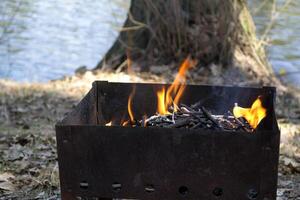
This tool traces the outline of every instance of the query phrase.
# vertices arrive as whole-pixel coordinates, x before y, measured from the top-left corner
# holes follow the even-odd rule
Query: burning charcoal
[[[179,120],[174,123],[175,124],[171,124],[165,127],[169,128],[178,128],[186,125],[190,123],[190,119],[182,119],[184,120]]]
[[[201,109],[208,119],[212,121],[219,129],[223,130],[223,128],[215,118],[203,107],[201,107]]]
[[[201,101],[199,101],[197,102],[192,105],[191,104],[191,108],[196,109],[196,108],[200,108],[203,102]]]
[[[252,132],[253,130],[246,120],[243,118],[239,118],[239,119],[235,117],[234,116],[230,111],[228,111],[229,115],[230,113],[231,115],[234,119],[234,120],[238,125],[237,129],[242,129],[246,131],[247,132]]]
[[[194,112],[195,110],[191,107],[188,106],[184,104],[181,104],[181,109],[183,109],[187,112],[189,113],[190,112]]]
[[[236,130],[237,126],[231,121],[228,119],[227,120],[224,116],[224,118],[220,119],[220,123],[225,130]]]
[[[191,127],[191,129],[194,129],[203,128],[203,122],[198,122],[198,123]]]
[[[169,119],[168,116],[162,115],[155,115],[145,120],[146,127],[147,126],[161,126],[169,124],[172,124],[173,123],[172,120]]]
[[[182,113],[188,114],[192,111],[190,110],[189,110],[185,107],[181,107],[180,110]]]
[[[167,114],[163,115],[159,114],[154,115],[148,118],[145,118],[139,121],[135,120],[127,125],[134,127],[151,127],[174,128],[201,129],[210,130],[237,131],[241,131],[240,130],[248,132],[252,132],[253,130],[246,120],[243,118],[239,119],[235,118],[231,112],[229,111],[223,115],[213,115],[206,110],[203,106],[199,108],[193,107],[188,106],[184,104],[180,104],[177,108],[176,113],[175,111],[171,114]]]

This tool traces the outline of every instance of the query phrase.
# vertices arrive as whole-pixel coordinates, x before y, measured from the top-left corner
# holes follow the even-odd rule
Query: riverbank
[[[56,199],[60,198],[59,191],[58,166],[57,162],[55,132],[54,127],[55,123],[63,118],[67,112],[71,111],[79,101],[90,88],[93,80],[107,80],[117,82],[170,82],[173,78],[172,76],[164,77],[142,73],[133,75],[129,75],[125,73],[117,73],[99,72],[97,73],[87,72],[83,74],[41,84],[20,84],[12,81],[0,80],[0,85],[1,89],[0,94],[0,199],[6,199],[10,198],[21,199]],[[291,107],[292,100],[287,97],[281,99],[277,107],[278,119],[282,134],[281,147],[278,199],[282,200],[289,199],[297,199],[300,195],[300,109],[295,104]]]

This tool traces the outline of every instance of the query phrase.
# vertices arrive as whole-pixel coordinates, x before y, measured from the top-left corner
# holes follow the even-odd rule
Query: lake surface
[[[86,66],[91,69],[97,64],[112,44],[118,34],[117,28],[123,24],[128,6],[129,0],[40,0],[0,0],[0,78],[7,78],[23,82],[43,82],[73,74],[75,69],[81,66]],[[285,71],[289,74],[289,72],[298,72],[282,77],[300,87],[300,0],[294,0],[286,9],[282,10],[272,29],[269,34],[271,44],[268,48],[269,58],[277,73]],[[260,10],[256,10],[263,1],[259,0],[250,0],[250,6],[253,11],[258,34],[261,35],[270,21],[270,11],[272,7],[271,1],[266,0],[267,3]],[[285,0],[278,0],[277,6],[280,8]]]
[[[286,72],[287,76],[279,76],[285,81],[290,82],[299,87],[300,87],[300,0],[273,0],[278,3],[276,3],[276,7],[279,12],[280,13],[276,19],[273,27],[268,34],[269,38],[270,45],[267,46],[268,56],[271,63],[276,73]],[[259,36],[263,35],[267,27],[271,21],[271,12],[273,5],[271,0],[252,0],[249,1],[251,9],[253,12],[254,20],[256,24],[257,30]],[[257,9],[264,2],[268,2],[258,10]],[[287,1],[291,2],[286,6],[284,6]]]
[[[95,66],[112,44],[118,34],[115,26],[121,26],[126,15],[126,5],[123,0],[98,0],[96,1],[92,0],[0,0],[0,31],[0,78],[8,78],[24,82],[42,82],[59,78],[65,75],[73,74],[75,69],[83,65],[91,68]],[[1,35],[6,26],[2,23],[12,21],[1,39]]]

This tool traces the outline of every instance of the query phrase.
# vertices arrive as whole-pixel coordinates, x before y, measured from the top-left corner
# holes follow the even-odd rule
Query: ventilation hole
[[[248,192],[247,196],[249,200],[253,200],[257,199],[258,195],[258,192],[254,189],[250,189]]]
[[[223,193],[223,192],[222,188],[220,188],[216,187],[213,191],[213,195],[217,196],[221,196]]]
[[[119,192],[121,190],[122,186],[120,183],[116,182],[112,184],[112,188],[114,192]]]
[[[151,184],[145,186],[145,191],[149,193],[155,192],[155,189],[153,185]]]
[[[86,189],[84,190],[88,189],[89,185],[86,181],[82,181],[82,183],[81,181],[79,185],[81,189]]]
[[[180,189],[178,190],[181,195],[186,195],[188,192],[188,188],[186,186],[182,186],[178,188]]]

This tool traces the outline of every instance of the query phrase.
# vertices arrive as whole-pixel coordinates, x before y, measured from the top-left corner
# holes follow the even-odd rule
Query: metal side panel
[[[143,199],[156,200],[160,199],[169,200],[184,199],[207,200],[213,199],[232,200],[275,200],[276,191],[277,165],[278,157],[273,153],[268,158],[269,163],[265,165],[265,149],[270,145],[278,150],[278,138],[276,134],[268,132],[260,132],[253,134],[234,132],[195,131],[178,129],[139,128],[91,126],[57,126],[57,138],[61,187],[63,200],[69,200],[79,198],[104,198]],[[265,138],[262,134],[269,134],[270,138]],[[264,143],[265,139],[271,142]]]

